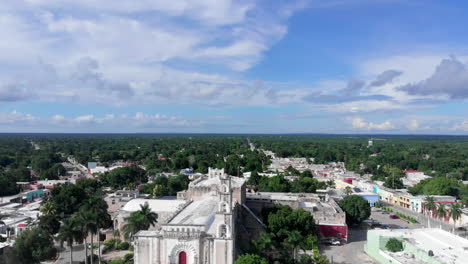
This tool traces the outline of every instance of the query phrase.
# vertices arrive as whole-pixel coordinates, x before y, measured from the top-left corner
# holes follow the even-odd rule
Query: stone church
[[[245,179],[228,176],[223,169],[210,169],[208,174],[197,179],[190,183],[188,190],[178,193],[176,201],[185,201],[182,206],[176,208],[159,224],[157,229],[138,232],[135,236],[135,251],[134,259],[136,264],[233,264],[235,259],[236,218],[239,213],[241,205],[245,203],[246,196],[245,189]]]

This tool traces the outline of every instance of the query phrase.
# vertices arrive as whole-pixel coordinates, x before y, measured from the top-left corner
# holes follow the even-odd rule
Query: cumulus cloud
[[[407,129],[412,130],[418,130],[420,127],[419,121],[417,120],[412,120],[408,123],[407,128]]]
[[[0,127],[2,131],[13,132],[22,132],[13,129],[21,128],[28,132],[34,131],[41,132],[41,129],[47,128],[47,131],[63,132],[88,131],[117,131],[122,132],[145,131],[148,129],[152,132],[156,132],[160,130],[170,131],[174,132],[180,128],[197,128],[205,123],[195,119],[189,119],[174,115],[172,116],[161,114],[149,114],[138,112],[132,115],[124,114],[119,115],[109,114],[101,116],[97,116],[90,114],[73,117],[58,114],[47,117],[38,117],[33,115],[14,111],[10,112],[0,112]]]
[[[455,124],[452,129],[456,131],[468,131],[468,120],[464,120],[459,123]]]
[[[381,123],[366,122],[363,118],[359,117],[358,117],[351,120],[351,125],[352,123],[353,128],[367,130],[390,130],[395,128],[395,126],[388,120]]]
[[[398,90],[406,92],[411,95],[421,95],[425,96],[432,95],[445,95],[453,99],[464,99],[468,98],[468,69],[466,64],[454,57],[443,59],[437,67],[434,73],[430,77],[423,81],[417,83],[409,84],[399,87]]]
[[[370,86],[374,86],[376,87],[384,85],[388,83],[391,83],[396,77],[400,76],[403,72],[395,70],[386,70],[376,77],[376,79],[370,83]]]

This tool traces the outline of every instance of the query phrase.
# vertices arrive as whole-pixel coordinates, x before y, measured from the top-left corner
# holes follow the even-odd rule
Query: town
[[[39,260],[45,263],[264,263],[353,263],[462,263],[467,254],[463,248],[467,247],[468,210],[463,196],[422,194],[418,189],[423,184],[448,185],[450,178],[426,175],[423,171],[386,166],[382,171],[388,175],[383,181],[367,171],[364,164],[359,165],[359,172],[348,170],[345,161],[316,162],[323,157],[281,157],[271,150],[257,148],[255,144],[268,145],[262,138],[236,136],[235,140],[224,138],[233,145],[245,140],[241,154],[233,154],[223,157],[224,166],[216,168],[199,166],[210,162],[196,160],[204,154],[189,155],[193,151],[183,148],[187,159],[180,156],[182,152],[175,150],[176,159],[157,152],[153,158],[123,160],[118,151],[111,157],[100,155],[97,159],[106,161],[90,161],[84,164],[77,160],[87,158],[70,156],[62,152],[48,154],[56,164],[43,164],[33,161],[26,171],[30,180],[14,182],[19,193],[0,197],[1,235],[1,257],[7,263],[35,263]],[[33,156],[44,152],[57,139],[40,136],[41,143],[28,142],[20,136],[24,147],[29,145]],[[355,142],[368,152],[370,160],[376,160],[375,149],[384,150],[388,143],[384,141],[375,143],[362,137]],[[180,136],[172,140],[161,136],[170,144],[184,141],[201,146],[211,136]],[[125,137],[121,153],[134,141]],[[31,253],[33,247],[37,247],[39,256]],[[30,236],[42,236],[42,243]],[[220,139],[214,138],[212,144],[220,144]],[[458,180],[457,184],[466,186],[467,182]],[[342,144],[343,139],[337,139],[336,144]],[[294,138],[278,140],[289,142]],[[427,154],[419,159],[425,162]],[[181,168],[191,163],[193,167]],[[34,167],[44,166],[43,170]]]
[[[406,0],[0,0],[0,264],[468,264],[468,1]]]

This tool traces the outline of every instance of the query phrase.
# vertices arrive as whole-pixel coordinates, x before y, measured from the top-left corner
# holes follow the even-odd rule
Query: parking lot
[[[357,228],[349,228],[348,243],[340,246],[324,245],[320,247],[322,254],[326,256],[332,263],[339,264],[350,264],[359,263],[370,264],[377,263],[364,252],[364,247],[367,237],[367,228],[365,224],[361,227]],[[413,224],[401,219],[394,219],[390,218],[391,213],[387,213],[373,210],[369,219],[377,221],[385,227],[377,226],[373,228],[385,228],[394,229],[407,228],[411,229],[424,227],[420,224]]]
[[[377,263],[365,253],[363,249],[364,245],[366,242],[367,232],[367,228],[349,228],[349,238],[348,243],[340,246],[321,245],[320,249],[321,253],[327,257],[330,261],[330,263],[339,264],[352,264],[357,263],[368,264],[372,264]]]

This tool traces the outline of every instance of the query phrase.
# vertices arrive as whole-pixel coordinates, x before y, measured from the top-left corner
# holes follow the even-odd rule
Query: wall
[[[348,229],[347,225],[327,225],[319,224],[319,233],[324,237],[330,237],[341,238],[345,240],[347,240],[348,234]]]

